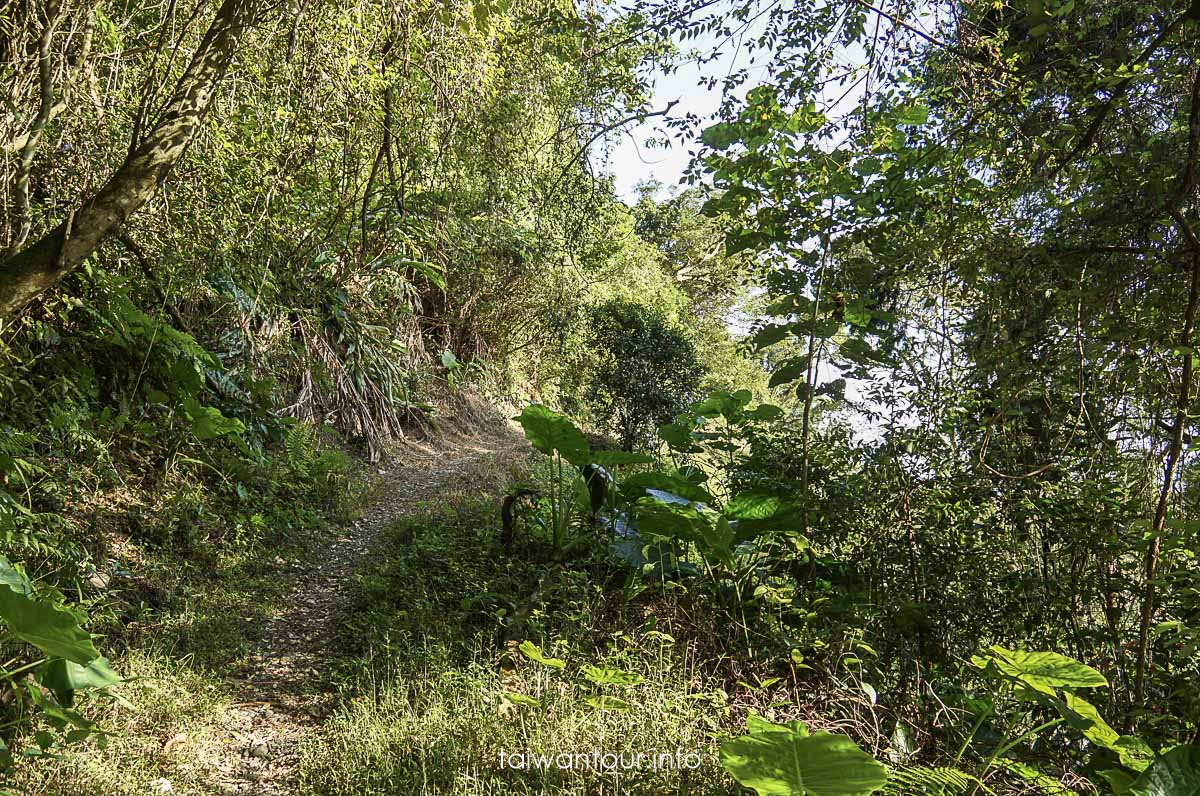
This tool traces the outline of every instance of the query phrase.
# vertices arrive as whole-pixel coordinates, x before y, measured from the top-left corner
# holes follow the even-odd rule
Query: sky
[[[614,176],[617,196],[628,203],[636,202],[635,186],[640,181],[654,179],[664,184],[667,193],[678,185],[691,159],[690,150],[704,124],[691,132],[691,140],[672,138],[670,148],[644,146],[648,138],[662,139],[667,137],[660,116],[610,135],[606,143],[609,150],[606,171]],[[702,83],[702,78],[714,76],[723,77],[735,68],[746,66],[746,54],[726,45],[716,59],[700,67],[694,58],[689,58],[671,75],[656,74],[651,111],[660,111],[673,101],[679,101],[670,114],[674,117],[680,117],[687,113],[693,113],[705,120],[713,116],[720,105],[721,91],[719,87],[710,91]],[[688,42],[687,50],[711,51],[718,42],[710,33]]]
[[[636,185],[643,180],[656,180],[663,183],[663,196],[682,189],[679,183],[691,160],[699,134],[721,105],[721,88],[710,91],[703,84],[703,78],[714,76],[723,77],[737,68],[750,67],[750,75],[738,93],[742,95],[757,82],[755,78],[765,71],[765,67],[749,64],[747,53],[726,44],[717,58],[701,66],[691,57],[670,75],[656,75],[651,111],[661,110],[674,100],[679,102],[671,111],[674,117],[693,112],[703,121],[683,139],[668,135],[659,117],[611,134],[603,144],[608,157],[600,162],[606,173],[613,176],[617,197],[631,205],[637,201]],[[879,434],[862,413],[851,412],[850,423],[864,439],[874,438]],[[824,383],[840,377],[842,373],[825,360],[818,366],[817,383]],[[733,332],[744,335],[749,319],[739,313],[726,320]],[[863,384],[851,378],[846,387],[847,397],[854,401],[863,400]],[[703,51],[711,51],[717,40],[707,34],[692,41],[688,46]],[[860,101],[860,94],[851,94],[832,106],[831,112],[842,112]],[[670,147],[646,147],[645,142],[649,139],[670,139]],[[865,56],[856,50],[849,54],[847,64],[861,64]],[[830,87],[829,100],[832,104],[842,88]]]
[[[637,199],[635,187],[640,181],[653,179],[663,183],[667,194],[672,188],[679,190],[679,183],[692,157],[689,150],[694,148],[700,132],[714,116],[721,103],[721,88],[707,89],[703,82],[705,78],[723,78],[736,69],[747,69],[748,77],[736,91],[740,97],[766,76],[767,67],[761,63],[763,51],[758,52],[758,64],[751,63],[749,54],[730,40],[706,32],[680,47],[681,52],[687,53],[675,72],[668,75],[656,74],[652,93],[651,112],[660,111],[674,101],[678,102],[671,111],[671,116],[677,118],[689,113],[699,116],[703,122],[684,139],[668,136],[659,116],[637,125],[631,125],[609,135],[600,146],[608,152],[607,162],[602,161],[605,171],[613,176],[617,197],[632,205]],[[837,115],[847,111],[861,102],[861,91],[844,92],[844,86],[831,82],[821,93],[829,104],[825,112]],[[850,47],[839,60],[844,67],[863,66],[865,55],[857,44]],[[704,65],[697,64],[697,53],[710,53],[719,48],[717,57]],[[670,148],[645,146],[646,140],[651,139],[670,139]]]

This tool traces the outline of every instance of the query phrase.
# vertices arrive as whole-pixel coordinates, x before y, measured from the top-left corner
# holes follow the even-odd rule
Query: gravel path
[[[341,615],[349,597],[348,588],[361,561],[374,549],[380,532],[399,518],[464,493],[496,492],[504,486],[511,464],[524,456],[524,442],[514,438],[442,440],[436,447],[412,446],[401,454],[402,463],[380,472],[385,484],[364,517],[345,528],[317,561],[304,563],[286,605],[290,608],[267,628],[249,665],[238,674],[238,700],[225,715],[219,731],[225,741],[223,758],[213,762],[213,782],[222,794],[279,796],[295,794],[299,740],[307,734],[318,732],[325,716],[335,707],[336,697],[327,686],[329,663]]]

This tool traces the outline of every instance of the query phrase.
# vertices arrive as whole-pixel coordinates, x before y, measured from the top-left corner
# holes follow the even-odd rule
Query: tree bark
[[[50,119],[55,102],[51,57],[51,44],[59,19],[59,8],[57,0],[53,0],[44,8],[45,22],[38,44],[38,63],[40,100],[38,112],[20,151],[16,176],[15,199],[17,222],[17,230],[10,244],[10,251],[16,252],[25,242],[32,226],[29,197],[33,161],[42,135]]]
[[[202,123],[218,86],[231,61],[260,0],[224,0],[180,80],[160,120],[96,195],[90,198],[44,237],[0,263],[0,320],[10,317],[81,264],[93,253],[105,236],[116,229],[153,196],[173,166],[180,160]]]

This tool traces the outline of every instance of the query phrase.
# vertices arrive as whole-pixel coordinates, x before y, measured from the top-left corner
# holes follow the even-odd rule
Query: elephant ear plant
[[[592,451],[583,432],[567,417],[539,404],[530,404],[515,419],[523,428],[526,438],[535,449],[550,458],[551,473],[546,495],[550,511],[550,528],[553,547],[559,551],[566,542],[569,530],[580,512],[581,504],[588,504],[583,470],[589,465],[604,467],[649,463],[653,460],[647,455],[621,451]]]
[[[77,743],[95,734],[102,745],[105,739],[96,724],[73,709],[76,692],[106,688],[119,682],[119,678],[95,647],[90,636],[81,626],[82,614],[59,603],[53,593],[39,593],[22,569],[0,554],[0,648],[6,652],[0,663],[1,689],[6,692],[11,705],[0,728],[0,771],[12,765],[13,755],[5,739],[14,730],[25,724],[30,715],[37,713],[53,731],[42,729],[34,734],[36,746],[22,751],[21,756],[32,757],[48,754],[57,745]],[[23,643],[37,651],[32,655],[21,652],[11,642]]]
[[[1105,783],[1113,796],[1193,796],[1200,793],[1200,747],[1188,743],[1156,751],[1140,737],[1118,733],[1101,716],[1096,707],[1079,693],[1108,686],[1107,680],[1095,669],[1056,652],[1013,650],[993,644],[984,655],[973,657],[970,662],[995,684],[992,698],[985,701],[959,755],[959,760],[985,723],[998,719],[1003,726],[1002,741],[986,756],[977,776],[983,781],[994,769],[1002,769],[1039,787],[1047,777],[1034,767],[1008,756],[1061,725],[1081,735],[1095,752],[1092,762],[1080,775],[1089,778],[1101,793]]]
[[[725,742],[720,749],[721,764],[740,784],[755,791],[760,796],[866,796],[883,788],[887,781],[887,769],[859,747],[846,735],[821,732],[812,733],[798,720],[779,725],[750,712],[746,722],[746,734]]]

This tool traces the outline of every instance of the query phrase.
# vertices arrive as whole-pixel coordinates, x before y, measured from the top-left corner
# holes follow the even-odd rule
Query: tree
[[[618,436],[624,449],[629,450],[648,441],[658,425],[668,422],[695,400],[703,371],[698,361],[695,348],[682,331],[670,325],[661,313],[632,302],[613,300],[598,306],[591,312],[591,333],[588,345],[599,356],[587,392],[589,402],[602,423]]]
[[[865,382],[908,384],[909,396],[893,395],[884,405],[918,429],[907,441],[926,469],[946,442],[957,454],[944,478],[987,487],[996,495],[994,524],[1037,561],[1038,589],[1055,596],[1059,572],[1086,568],[1116,573],[1140,558],[1141,577],[1123,587],[1106,574],[1086,609],[1109,617],[1102,634],[1124,677],[1117,699],[1132,720],[1171,691],[1152,684],[1177,664],[1152,631],[1168,608],[1155,594],[1179,571],[1180,553],[1160,568],[1171,525],[1188,509],[1178,500],[1182,441],[1195,433],[1193,361],[1200,217],[1200,71],[1196,56],[1200,6],[1192,2],[1137,4],[1102,1],[921,4],[893,9],[863,2],[801,3],[770,12],[756,41],[773,48],[762,84],[729,94],[720,121],[704,130],[701,163],[716,184],[707,211],[730,216],[727,251],[756,251],[775,262],[767,281],[771,304],[755,338],[761,349],[797,338],[809,341],[808,352],[782,364],[771,380],[777,386],[797,381],[801,396],[819,393],[817,359]],[[1122,510],[1146,518],[1148,542],[1144,551],[1104,506],[1104,494],[1131,494]],[[1096,549],[1093,527],[1057,521],[1071,500],[1094,500],[1108,549]],[[1083,608],[1059,599],[1051,615],[1030,614],[1030,622],[1058,643],[1054,622],[1075,620]],[[755,16],[729,13],[724,24],[733,30]],[[845,72],[831,70],[845,60],[846,48],[858,51]],[[1126,473],[1139,460],[1142,474],[1130,485]],[[1072,630],[1071,643],[1090,644],[1082,630]],[[910,364],[935,361],[936,371]]]
[[[159,121],[154,125],[102,188],[41,239],[0,263],[0,320],[11,316],[86,260],[109,233],[114,231],[153,196],[169,172],[182,157],[203,121],[214,95],[259,4],[257,0],[225,0],[178,83]]]

